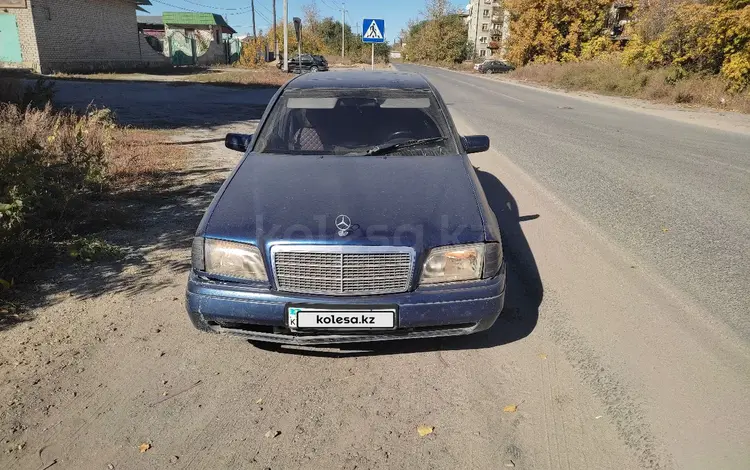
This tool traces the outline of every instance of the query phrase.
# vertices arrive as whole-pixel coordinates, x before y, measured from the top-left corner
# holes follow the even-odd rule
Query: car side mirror
[[[489,150],[490,144],[490,140],[488,136],[484,135],[472,135],[470,136],[463,136],[462,140],[464,148],[467,154],[483,152]]]
[[[250,144],[252,139],[252,134],[248,134],[228,133],[225,138],[225,146],[228,148],[236,151],[245,152]]]

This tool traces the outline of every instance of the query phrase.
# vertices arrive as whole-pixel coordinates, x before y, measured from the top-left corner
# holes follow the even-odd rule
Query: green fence
[[[169,38],[169,49],[171,60],[173,65],[194,65],[196,62],[197,56],[195,39],[185,36],[179,32],[174,32]]]
[[[242,44],[240,39],[233,38],[231,39],[225,39],[224,42],[226,63],[230,64],[236,62],[240,59],[241,53]]]

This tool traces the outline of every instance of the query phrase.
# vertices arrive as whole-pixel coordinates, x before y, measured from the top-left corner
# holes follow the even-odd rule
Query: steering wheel
[[[391,133],[386,140],[386,142],[390,142],[397,139],[402,138],[412,138],[413,136],[413,132],[409,130],[400,130]]]

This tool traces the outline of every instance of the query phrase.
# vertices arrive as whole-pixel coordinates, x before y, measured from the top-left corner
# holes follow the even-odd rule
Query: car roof
[[[290,81],[286,88],[291,89],[341,88],[377,88],[400,89],[430,89],[429,82],[422,76],[417,73],[385,71],[330,71],[324,73],[304,74]]]

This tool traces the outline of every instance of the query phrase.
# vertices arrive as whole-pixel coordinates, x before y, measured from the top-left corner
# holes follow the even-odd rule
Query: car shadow
[[[488,201],[498,220],[502,235],[504,255],[508,271],[505,306],[499,318],[489,330],[469,336],[408,340],[400,340],[376,343],[358,343],[337,345],[300,347],[256,342],[250,342],[260,349],[294,355],[336,358],[416,353],[446,350],[486,349],[511,343],[525,338],[535,329],[543,296],[543,286],[533,254],[521,227],[521,223],[538,219],[538,214],[520,216],[515,198],[494,174],[475,169]]]

